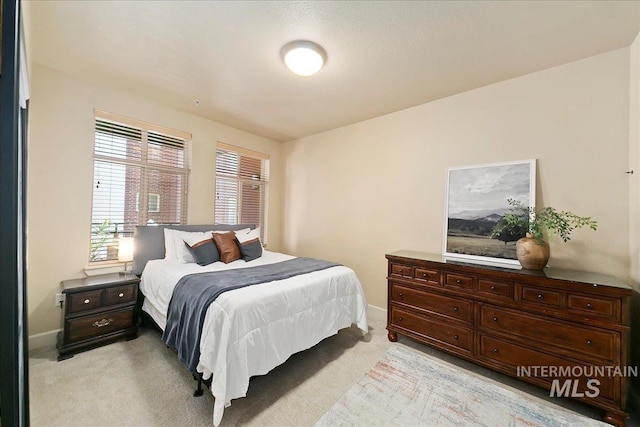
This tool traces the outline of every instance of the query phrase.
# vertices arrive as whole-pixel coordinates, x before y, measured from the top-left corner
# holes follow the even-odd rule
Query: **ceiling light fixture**
[[[281,50],[280,54],[283,60],[289,69],[296,74],[302,76],[310,76],[316,74],[323,66],[326,61],[327,55],[323,48],[314,42],[303,40],[297,40],[286,44]]]

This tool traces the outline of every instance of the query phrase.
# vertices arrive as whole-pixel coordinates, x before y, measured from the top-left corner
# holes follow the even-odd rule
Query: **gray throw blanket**
[[[200,343],[203,324],[208,307],[218,296],[224,292],[248,286],[287,278],[340,265],[331,262],[309,258],[296,258],[277,263],[252,267],[221,271],[191,274],[181,278],[175,286],[168,308],[166,327],[163,334],[163,339],[167,345],[177,350],[179,359],[186,365],[191,372],[195,372],[200,356]]]

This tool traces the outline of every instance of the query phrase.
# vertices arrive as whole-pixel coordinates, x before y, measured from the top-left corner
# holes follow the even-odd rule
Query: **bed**
[[[199,335],[199,353],[196,357],[196,370],[204,380],[210,380],[209,388],[214,398],[213,424],[218,427],[225,408],[231,404],[231,400],[246,396],[250,377],[265,374],[288,359],[293,354],[311,347],[342,329],[355,324],[365,335],[368,331],[365,297],[360,283],[353,269],[340,265],[334,265],[306,273],[247,286],[222,293],[207,306]],[[240,274],[283,266],[303,259],[280,253],[263,250],[261,256],[251,261],[240,259],[229,263],[215,262],[205,266],[172,259],[165,259],[165,245],[164,226],[137,226],[135,232],[133,272],[141,277],[140,289],[144,299],[142,310],[166,333],[167,323],[176,324],[176,308],[175,300],[171,312],[170,305],[176,285],[196,276],[200,279],[221,275]],[[250,226],[188,225],[169,228],[190,232],[245,230]]]

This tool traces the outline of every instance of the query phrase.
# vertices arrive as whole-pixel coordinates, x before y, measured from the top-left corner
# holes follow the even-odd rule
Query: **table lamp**
[[[128,269],[127,264],[133,260],[133,244],[134,240],[133,237],[120,237],[118,243],[119,241],[118,250],[118,260],[125,263],[125,267],[123,272],[120,272],[121,275],[125,275],[133,273]]]

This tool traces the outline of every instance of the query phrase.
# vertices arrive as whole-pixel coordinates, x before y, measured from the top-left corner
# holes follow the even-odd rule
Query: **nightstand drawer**
[[[102,290],[94,290],[92,291],[82,292],[70,294],[67,294],[66,300],[68,305],[67,313],[75,313],[93,309],[101,307],[101,298]]]
[[[136,300],[137,292],[137,284],[130,284],[132,285],[123,286],[115,288],[109,288],[104,290],[105,294],[105,305],[114,305],[134,301]]]
[[[132,307],[125,310],[104,312],[89,316],[68,320],[66,322],[65,328],[67,332],[67,342],[75,342],[85,339],[97,337],[108,333],[125,329],[134,326],[134,308]]]

